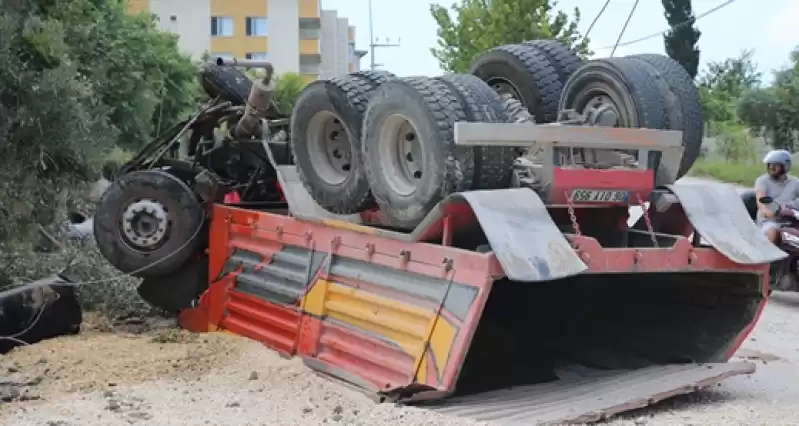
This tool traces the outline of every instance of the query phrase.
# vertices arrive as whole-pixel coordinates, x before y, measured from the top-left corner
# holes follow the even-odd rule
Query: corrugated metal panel
[[[622,412],[650,405],[661,400],[681,394],[689,393],[714,384],[729,377],[754,372],[755,364],[741,362],[735,363],[673,365],[659,366],[623,372],[613,371],[595,372],[544,384],[520,387],[455,398],[447,401],[444,405],[432,406],[431,409],[447,414],[506,425],[522,425],[596,422]]]
[[[220,322],[220,326],[235,333],[261,342],[284,354],[293,355],[296,345],[299,328],[300,312],[296,308],[282,306],[258,299],[246,294],[242,294],[235,291],[230,291],[227,305],[227,316]]]
[[[362,331],[350,331],[346,327],[327,320],[319,342],[318,359],[328,364],[342,369],[370,383],[377,389],[381,389],[407,385],[412,380],[414,371],[414,358],[396,345],[381,340],[377,337],[370,336]]]
[[[319,343],[319,359],[348,370],[381,388],[392,388],[406,386],[412,382],[414,375],[429,336],[432,323],[437,314],[434,310],[420,307],[358,289],[333,283],[327,283],[324,305],[323,333]],[[357,331],[348,333],[342,326]]]
[[[261,255],[243,250],[236,250],[230,258],[229,262],[242,268],[241,272],[236,275],[236,290],[256,297],[283,305],[295,305],[304,293],[309,279],[309,263],[312,263],[307,250],[291,247],[286,247],[281,251],[274,253],[268,263],[264,263]],[[317,267],[321,262],[323,255],[317,255],[315,261]]]

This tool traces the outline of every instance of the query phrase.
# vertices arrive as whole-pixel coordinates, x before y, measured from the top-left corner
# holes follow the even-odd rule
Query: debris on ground
[[[120,386],[179,377],[185,379],[194,379],[216,367],[238,357],[232,340],[238,340],[229,334],[193,334],[177,328],[175,323],[163,320],[137,321],[133,324],[122,321],[114,323],[104,316],[92,313],[87,315],[83,333],[44,341],[34,345],[15,348],[0,359],[0,399],[11,403],[0,405],[0,413],[7,413],[16,408],[14,403],[38,399],[50,400],[61,395],[75,393],[106,392]]]
[[[53,275],[12,291],[7,291],[0,298],[0,354],[6,353],[15,347],[35,343],[56,336],[79,333],[82,320],[82,310],[72,282],[68,278],[58,275]]]
[[[33,346],[16,349],[0,362],[0,371],[10,368],[25,378],[36,378],[34,384],[17,387],[18,392],[32,396],[24,401],[18,399],[0,405],[0,424],[116,425],[147,424],[162,426],[188,424],[187,419],[201,419],[204,425],[360,425],[367,426],[392,425],[467,426],[484,424],[415,408],[376,403],[366,396],[315,374],[296,359],[285,359],[256,342],[226,333],[192,334],[169,327],[158,327],[137,334],[120,332],[117,326],[91,315],[86,322],[100,321],[80,335],[59,338]],[[95,330],[98,325],[104,330],[110,326],[116,334]]]

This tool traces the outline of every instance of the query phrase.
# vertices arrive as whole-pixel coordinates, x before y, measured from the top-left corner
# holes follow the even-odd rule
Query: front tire
[[[170,174],[162,171],[150,170],[129,173],[120,177],[107,189],[98,205],[94,220],[94,234],[99,250],[110,263],[122,272],[139,277],[163,276],[179,269],[199,248],[202,238],[201,229],[204,225],[205,213],[193,191],[182,181]]]

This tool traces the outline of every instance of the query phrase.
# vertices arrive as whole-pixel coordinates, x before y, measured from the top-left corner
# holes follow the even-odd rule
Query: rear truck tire
[[[476,76],[467,74],[453,74],[437,78],[449,87],[450,91],[457,97],[464,110],[467,122],[505,123],[510,121],[502,98],[486,83]],[[518,150],[508,147],[486,147],[477,146],[472,147],[474,158],[474,174],[472,190],[497,189],[509,187],[515,159],[520,156]]]
[[[519,100],[534,117],[537,123],[548,123],[555,122],[559,116],[558,103],[563,86],[559,80],[558,73],[554,65],[544,53],[537,48],[521,44],[496,47],[477,58],[472,65],[470,72],[484,81],[501,95],[508,94]]]
[[[224,65],[208,64],[203,67],[200,73],[200,79],[201,85],[208,96],[212,98],[218,97],[237,106],[246,105],[251,90],[253,85],[251,80],[241,71],[235,67]]]
[[[677,62],[667,56],[656,54],[639,54],[628,57],[649,64],[652,74],[665,83],[665,96],[668,102],[668,108],[673,110],[668,112],[669,124],[669,130],[681,130],[683,134],[683,143],[684,151],[677,178],[685,175],[700,155],[703,139],[704,125],[699,93],[693,80],[685,69]]]
[[[554,40],[534,40],[524,42],[523,45],[532,47],[538,50],[547,57],[557,73],[559,82],[564,86],[568,79],[583,63],[582,59],[571,49],[567,46]]]
[[[192,190],[183,182],[170,174],[160,171],[137,171],[122,176],[115,180],[102,197],[94,217],[94,234],[99,250],[112,265],[124,273],[139,277],[163,276],[179,269],[199,248],[203,239],[199,228],[204,225],[205,213]]]
[[[364,120],[364,131],[362,148],[365,167],[373,195],[388,226],[409,230],[417,226],[437,204],[449,194],[470,189],[473,179],[474,157],[470,148],[456,146],[454,142],[454,122],[466,120],[464,108],[456,95],[441,80],[420,77],[393,80],[382,85],[375,93],[369,104]]]
[[[145,277],[137,288],[137,292],[142,299],[153,306],[171,313],[175,313],[192,307],[194,302],[208,287],[208,258],[204,254],[195,259],[187,262],[171,273],[161,276]]]
[[[396,77],[393,73],[387,71],[377,70],[363,70],[348,74],[348,76],[359,78],[366,80],[371,84],[376,87],[377,87]]]
[[[647,64],[631,58],[616,57],[592,60],[587,62],[575,71],[566,83],[560,101],[560,110],[572,109],[581,114],[586,114],[590,125],[597,125],[613,127],[660,129],[668,129],[666,100],[658,84],[652,77]],[[659,157],[652,155],[648,166],[653,169],[657,164]]]
[[[335,214],[353,214],[365,210],[371,203],[370,189],[361,157],[361,140],[363,117],[370,97],[379,84],[355,75],[312,82],[302,91],[295,104],[291,120],[292,150],[300,179],[311,196],[323,208]]]

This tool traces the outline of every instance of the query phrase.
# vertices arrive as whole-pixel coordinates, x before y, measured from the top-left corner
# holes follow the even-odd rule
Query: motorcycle
[[[790,256],[772,264],[770,270],[770,284],[769,295],[773,290],[786,291],[798,291],[797,286],[799,279],[799,209],[778,204],[772,197],[761,197],[758,201],[775,213],[775,219],[780,226],[778,247]],[[753,220],[755,220],[758,208],[754,191],[746,191],[742,196],[742,200]]]

